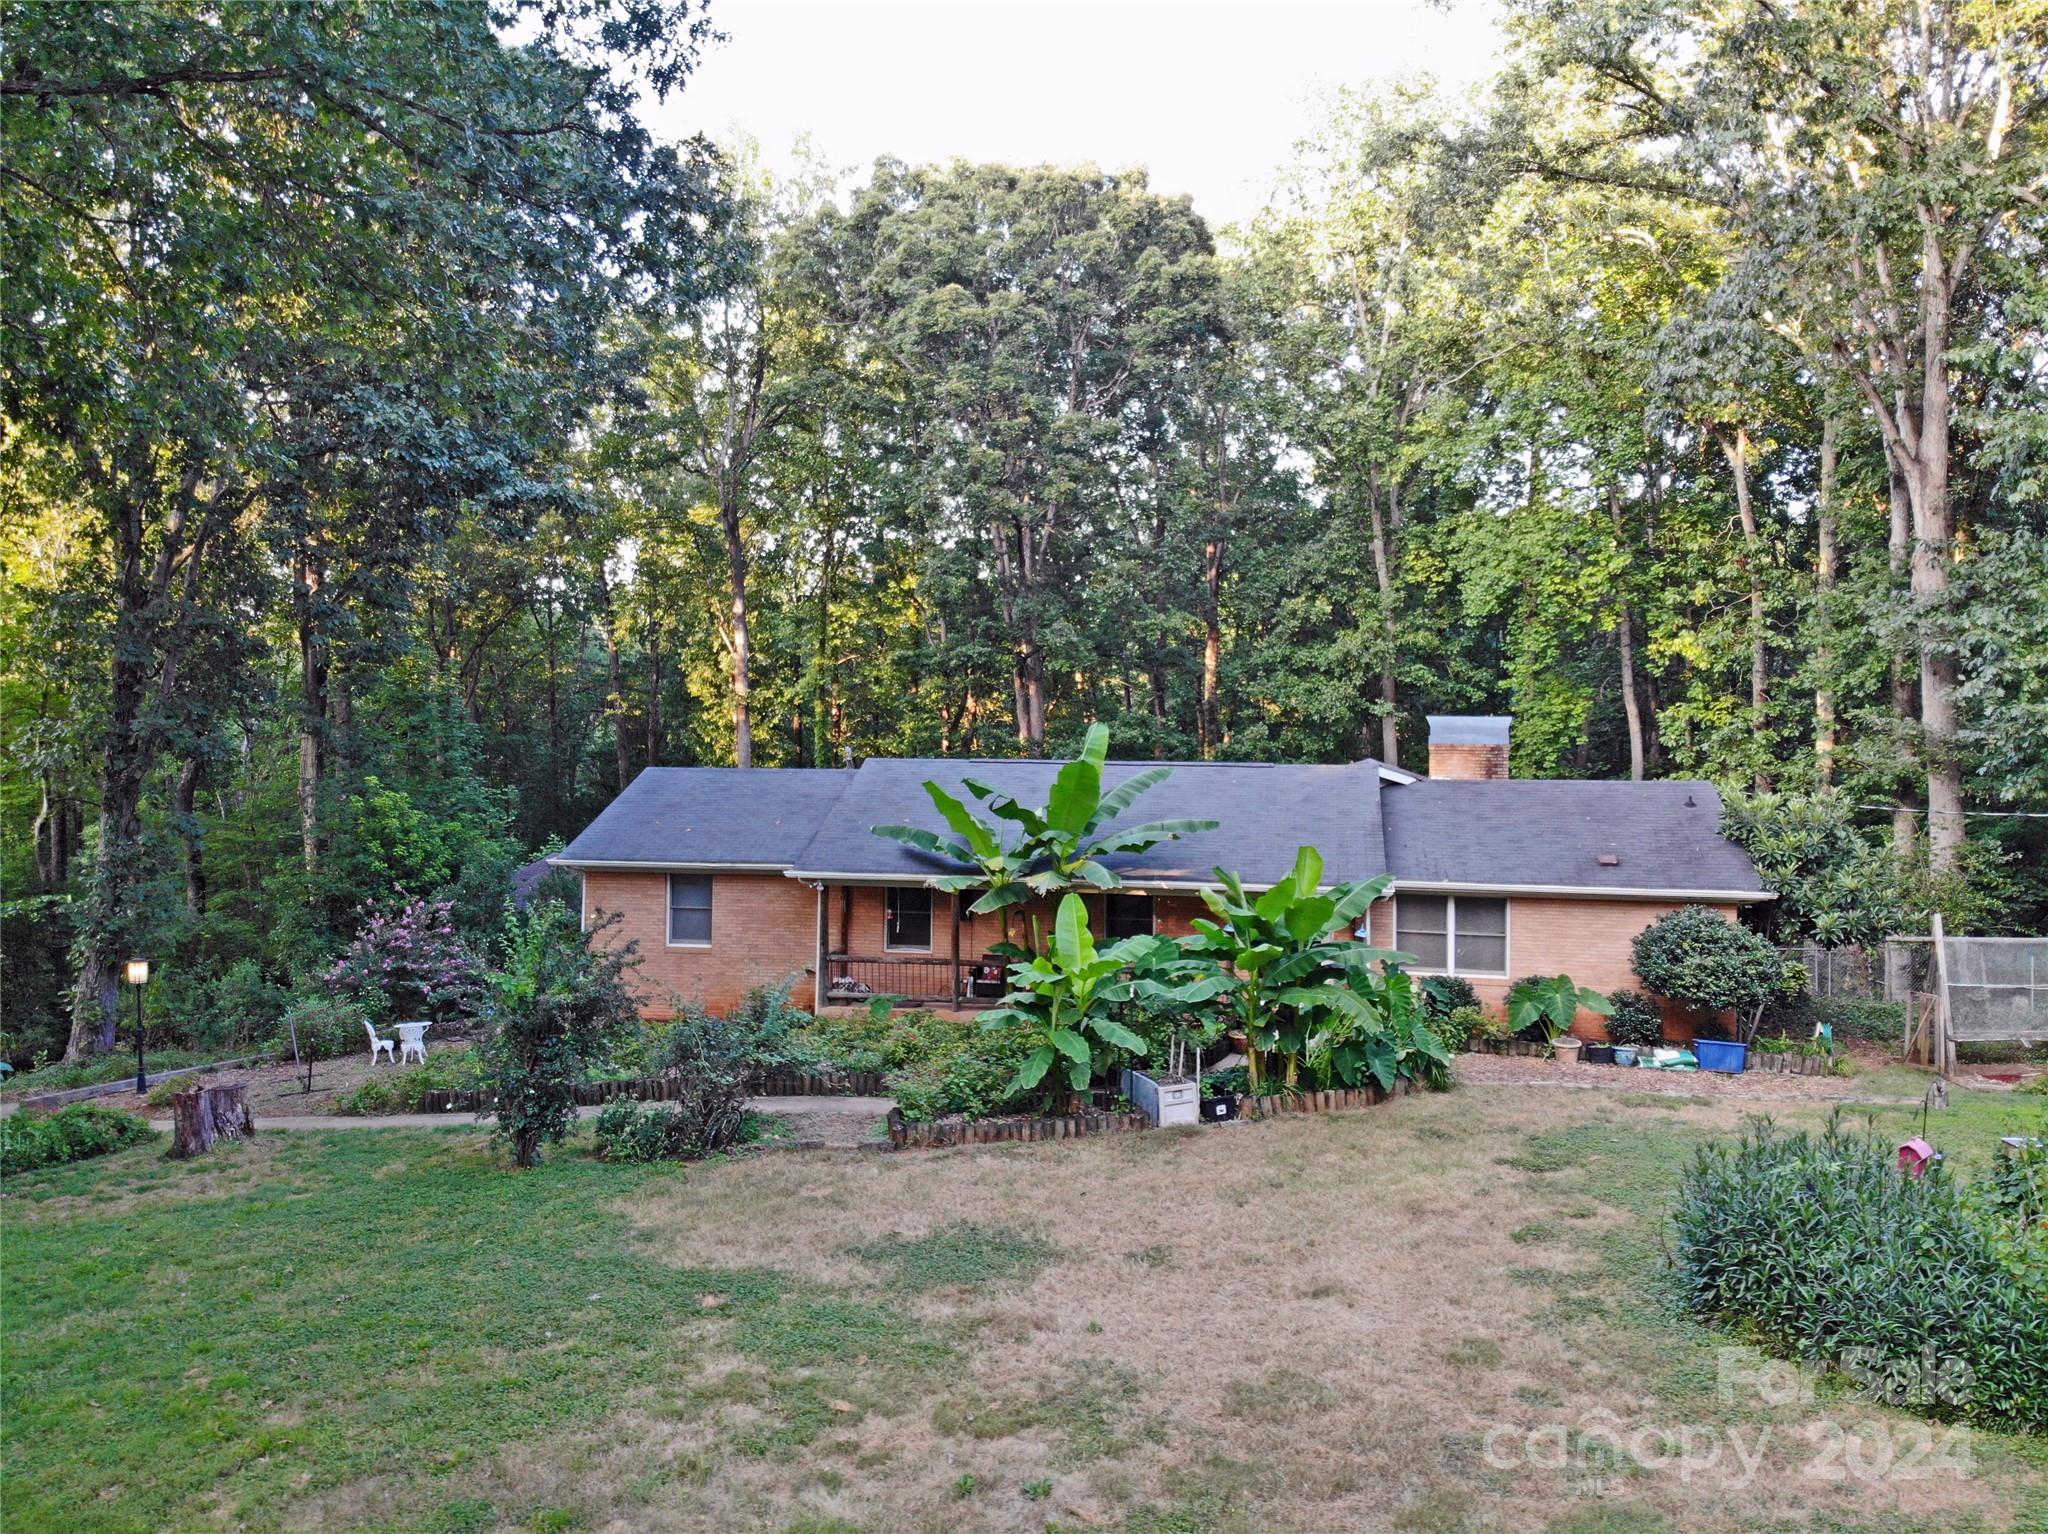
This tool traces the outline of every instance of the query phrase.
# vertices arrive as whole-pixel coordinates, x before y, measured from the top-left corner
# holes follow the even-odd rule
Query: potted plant
[[[1581,1041],[1567,1032],[1580,1009],[1604,1015],[1611,1013],[1611,1003],[1604,995],[1576,984],[1568,975],[1525,977],[1510,989],[1507,1000],[1507,1020],[1518,1036],[1548,1045],[1556,1057],[1568,1063],[1577,1062]]]
[[[1585,1063],[1605,1065],[1614,1063],[1615,1049],[1611,1043],[1599,1042],[1588,1042],[1582,1047],[1581,1055]]]

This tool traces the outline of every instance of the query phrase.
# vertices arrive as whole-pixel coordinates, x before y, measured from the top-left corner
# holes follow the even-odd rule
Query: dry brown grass
[[[562,1445],[528,1443],[469,1475],[475,1491],[498,1506],[560,1506],[598,1530],[1025,1530],[1118,1527],[1145,1510],[1178,1509],[1162,1529],[1537,1530],[1599,1513],[1603,1530],[1735,1530],[1824,1515],[1860,1523],[1883,1514],[1933,1528],[1967,1514],[2009,1527],[2020,1473],[1833,1485],[1803,1475],[1812,1405],[1761,1417],[1715,1403],[1710,1342],[1651,1325],[1612,1256],[1653,1218],[1627,1168],[1590,1168],[1538,1138],[1590,1127],[1609,1138],[1735,1127],[1736,1109],[1723,1103],[1631,1104],[1582,1094],[1501,1088],[1403,1100],[1368,1112],[1208,1130],[902,1155],[786,1155],[715,1168],[653,1187],[624,1210],[664,1260],[693,1268],[769,1268],[905,1310],[956,1349],[954,1363],[874,1387],[882,1359],[779,1372],[716,1346],[697,1361],[689,1387]],[[1494,1468],[1482,1450],[1488,1430],[1580,1426],[1607,1411],[1622,1434],[1772,1420],[1776,1445],[1751,1483],[1584,1458],[1565,1468]],[[1052,1263],[1024,1281],[921,1287],[849,1250],[891,1235],[914,1240],[967,1222],[1040,1235],[1057,1250]],[[836,1415],[804,1442],[777,1442],[773,1430],[806,1390]],[[1824,1410],[1845,1425],[1911,1420],[1833,1403]]]

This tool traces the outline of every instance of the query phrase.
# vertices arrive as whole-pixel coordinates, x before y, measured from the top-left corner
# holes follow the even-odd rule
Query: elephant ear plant
[[[1515,983],[1507,995],[1508,1023],[1517,1036],[1537,1038],[1547,1046],[1568,1030],[1578,1011],[1584,1009],[1606,1017],[1614,1010],[1607,996],[1576,984],[1568,975],[1528,977]]]
[[[1016,828],[1014,839],[931,779],[922,786],[954,834],[950,840],[922,827],[893,824],[872,827],[874,834],[975,870],[933,879],[934,887],[944,891],[983,890],[969,910],[976,914],[1002,912],[1008,941],[1008,908],[1038,896],[1050,896],[1083,884],[1107,890],[1121,887],[1121,878],[1101,861],[1114,854],[1139,852],[1180,836],[1214,829],[1219,822],[1200,819],[1166,819],[1115,830],[1111,825],[1146,792],[1171,775],[1168,767],[1143,770],[1104,793],[1102,776],[1109,742],[1108,726],[1097,723],[1089,727],[1080,756],[1061,766],[1042,809],[1030,807],[984,782],[963,777],[964,788],[997,820]]]
[[[1085,1092],[1112,1050],[1142,1056],[1150,1050],[1147,1041],[1117,1018],[1117,1011],[1138,996],[1188,1004],[1213,997],[1218,990],[1211,976],[1175,982],[1188,969],[1173,938],[1153,935],[1128,938],[1098,949],[1089,930],[1084,902],[1078,894],[1068,893],[1058,906],[1051,944],[1046,951],[1011,965],[1012,991],[982,1019],[989,1029],[1016,1029],[1027,1051],[1007,1091],[1014,1097],[1044,1087],[1046,1112],[1057,1113],[1066,1094]]]

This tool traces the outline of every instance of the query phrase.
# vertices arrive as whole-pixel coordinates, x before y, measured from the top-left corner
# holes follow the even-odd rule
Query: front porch
[[[1007,992],[1003,962],[995,959],[961,959],[893,954],[870,956],[834,952],[826,954],[821,971],[821,1003],[826,1006],[859,1006],[878,996],[897,998],[910,1005],[968,1009],[991,1006]]]

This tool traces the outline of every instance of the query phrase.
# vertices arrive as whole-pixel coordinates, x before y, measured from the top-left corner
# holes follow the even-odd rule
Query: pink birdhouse
[[[1898,1147],[1897,1156],[1898,1168],[1902,1174],[1915,1178],[1923,1176],[1928,1166],[1939,1158],[1939,1154],[1929,1142],[1918,1136],[1904,1142]]]

